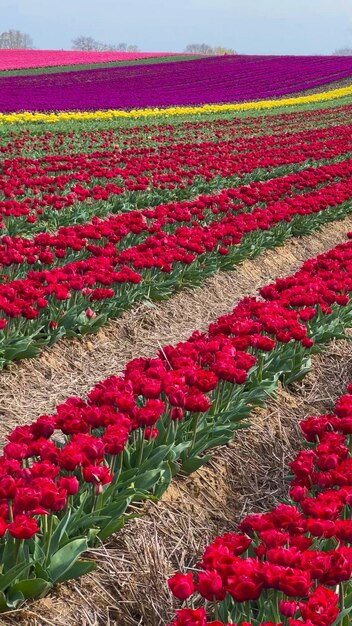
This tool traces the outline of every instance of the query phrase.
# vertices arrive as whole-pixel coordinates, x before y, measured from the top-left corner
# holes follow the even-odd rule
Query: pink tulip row
[[[173,56],[173,53],[155,52],[118,52],[78,51],[48,50],[29,50],[31,49],[10,50],[4,49],[0,51],[0,70],[9,70],[18,69],[75,65],[127,61],[139,59],[158,57]]]

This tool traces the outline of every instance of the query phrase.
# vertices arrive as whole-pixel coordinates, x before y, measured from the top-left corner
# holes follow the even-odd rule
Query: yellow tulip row
[[[281,99],[256,101],[229,104],[209,104],[197,106],[182,106],[162,108],[153,108],[135,109],[127,111],[110,109],[105,111],[74,111],[43,113],[39,112],[24,112],[5,114],[0,114],[0,123],[54,122],[74,120],[94,120],[113,119],[117,118],[124,119],[134,119],[163,116],[172,116],[187,115],[209,113],[221,113],[252,110],[269,109],[279,107],[313,103],[332,100],[352,95],[352,86],[348,86],[341,88],[304,96],[299,96]]]

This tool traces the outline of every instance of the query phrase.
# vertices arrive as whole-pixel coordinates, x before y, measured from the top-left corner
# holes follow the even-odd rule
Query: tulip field
[[[172,489],[214,469],[213,460],[231,452],[237,466],[241,439],[276,397],[301,398],[323,353],[351,338],[352,321],[352,57],[268,57],[233,55],[206,57],[160,53],[113,53],[0,50],[0,374],[1,378],[0,533],[0,624],[53,624],[149,626],[346,626],[352,622],[352,366],[346,358],[345,379],[317,403],[317,415],[301,414],[294,454],[283,457],[278,484],[286,480],[285,490],[275,492],[275,505],[239,507],[236,528],[224,500],[217,533],[204,533],[202,546],[181,537],[152,593],[142,566],[137,587],[148,610],[148,619],[127,594],[133,549],[123,557],[120,571],[109,568],[107,605],[95,610],[95,594],[102,594],[101,561],[113,548],[120,557],[122,538],[162,505],[167,508]],[[185,334],[174,333],[172,316],[163,324],[170,326],[169,341],[146,337],[145,345],[125,357],[124,328],[137,340],[140,328],[149,329],[153,313],[161,325],[167,307],[175,301]],[[46,391],[45,376],[41,378],[44,412],[36,411],[37,375],[69,357],[71,367],[62,369],[60,390]],[[191,314],[200,293],[231,303],[218,314],[208,304],[195,323]],[[294,263],[269,275],[259,271],[270,253],[279,260],[294,255]],[[62,593],[74,608],[75,622],[54,612]],[[96,366],[94,346],[112,336],[102,368]],[[82,384],[75,354],[86,349],[87,369]],[[150,534],[149,554],[163,552]],[[245,285],[248,266],[259,279]],[[119,353],[122,369],[108,366]],[[281,437],[293,438],[293,423]],[[26,401],[21,404],[21,387],[26,384]],[[10,399],[18,396],[15,412]]]
[[[123,63],[145,59],[172,58],[172,53],[120,52],[73,51],[33,50],[29,49],[17,50],[1,50],[0,71],[17,70],[23,70],[45,68],[44,71],[48,68],[54,67],[64,69],[68,66],[72,66],[89,65],[94,66],[101,63],[108,63],[119,62]]]
[[[222,57],[213,57],[173,63],[154,63],[150,65],[121,66],[112,68],[92,69],[82,72],[39,74],[34,80],[32,76],[3,77],[0,95],[0,111],[9,113],[22,110],[31,111],[65,111],[80,110],[84,101],[85,109],[118,109],[223,103],[276,97],[312,88],[350,76],[352,71],[352,61],[349,56],[343,57],[246,57],[229,55]]]

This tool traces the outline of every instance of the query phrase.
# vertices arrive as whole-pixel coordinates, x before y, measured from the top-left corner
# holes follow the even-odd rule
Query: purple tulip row
[[[230,56],[201,58],[193,61],[109,68],[30,76],[15,76],[0,79],[0,112],[70,110],[122,109],[232,102],[236,102],[281,96],[343,79],[352,75],[352,57],[323,56],[319,57],[261,56]]]

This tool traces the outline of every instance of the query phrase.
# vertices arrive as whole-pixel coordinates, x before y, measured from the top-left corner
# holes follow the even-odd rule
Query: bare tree
[[[204,44],[191,44],[187,45],[184,51],[186,53],[204,54],[205,55],[209,54],[210,56],[213,52],[213,48],[207,44],[203,43]]]
[[[95,51],[100,44],[95,40],[91,37],[85,36],[80,36],[72,40],[72,46],[73,50],[84,51]]]
[[[126,43],[121,43],[116,45],[103,43],[96,40],[92,37],[84,36],[80,36],[72,40],[72,46],[73,50],[88,51],[115,51],[136,52],[138,51],[138,47],[134,45],[129,45]]]
[[[216,55],[237,54],[233,49],[220,46],[212,47],[207,44],[190,44],[185,48],[184,53],[190,53],[208,55]]]
[[[352,48],[345,47],[345,48],[338,49],[334,51],[333,55],[336,56],[352,56]]]
[[[104,52],[113,51],[118,51],[118,47],[116,45],[101,43],[103,42],[96,42],[96,47],[93,49],[96,51]]]
[[[0,49],[33,49],[33,43],[32,39],[29,35],[18,30],[14,30],[10,29],[10,30],[0,33]]]

